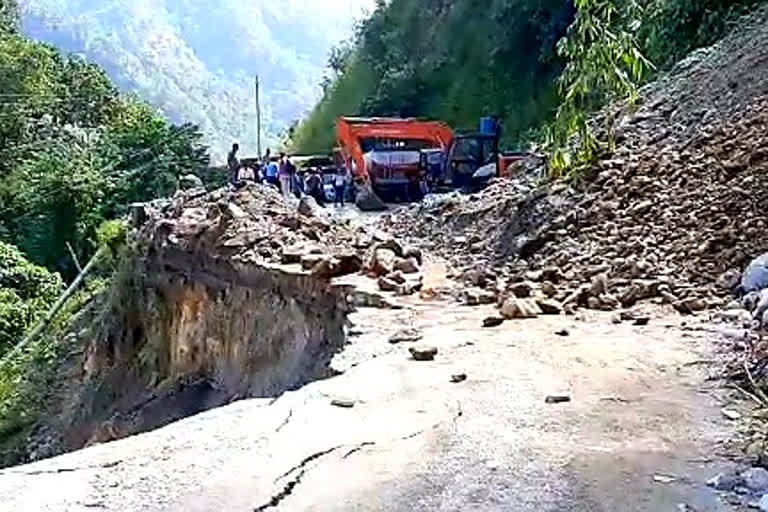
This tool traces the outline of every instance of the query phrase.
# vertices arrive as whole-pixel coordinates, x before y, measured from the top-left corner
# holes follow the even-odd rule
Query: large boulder
[[[742,276],[741,285],[741,293],[747,293],[768,288],[768,253],[765,253],[752,261]]]

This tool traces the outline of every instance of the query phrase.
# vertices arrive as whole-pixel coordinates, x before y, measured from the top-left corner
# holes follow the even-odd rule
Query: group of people
[[[306,195],[314,198],[319,205],[324,206],[326,201],[323,177],[319,169],[313,167],[301,173],[286,153],[281,152],[278,157],[273,157],[269,148],[259,162],[241,162],[238,157],[239,144],[234,143],[228,157],[227,164],[230,186],[236,189],[240,189],[250,182],[261,183],[278,188],[286,199],[292,196],[300,198]],[[333,179],[334,191],[334,205],[344,206],[345,197],[352,180],[344,168],[338,170]]]

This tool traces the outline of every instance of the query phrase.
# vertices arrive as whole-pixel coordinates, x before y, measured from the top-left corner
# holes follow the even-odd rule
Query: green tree
[[[19,15],[18,6],[16,0],[0,0],[0,34],[5,33],[17,33],[19,28]]]
[[[63,137],[49,142],[44,149],[19,165],[0,184],[0,216],[12,233],[11,240],[35,261],[49,268],[60,270],[66,277],[73,277],[77,272],[67,247],[67,243],[71,244],[83,259],[95,249],[95,231],[102,220],[106,200],[114,190],[114,185],[101,170],[107,165],[94,144],[82,144]]]
[[[550,130],[550,139],[553,149],[550,165],[553,175],[558,176],[570,171],[578,171],[580,167],[591,164],[611,142],[612,127],[608,126],[608,140],[599,141],[590,126],[589,115],[593,110],[610,101],[627,100],[632,104],[637,98],[638,87],[652,66],[640,51],[636,35],[642,24],[643,10],[635,0],[627,0],[621,10],[613,0],[576,0],[577,15],[566,36],[558,44],[558,52],[567,63],[559,81],[561,102]]]

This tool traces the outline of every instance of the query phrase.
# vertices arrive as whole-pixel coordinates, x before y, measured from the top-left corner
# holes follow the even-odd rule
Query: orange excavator
[[[479,171],[486,177],[505,175],[508,166],[521,156],[516,153],[501,154],[498,149],[499,141],[497,132],[457,134],[444,122],[394,118],[364,118],[340,117],[337,123],[337,159],[339,164],[351,172],[357,184],[365,190],[385,199],[396,199],[415,200],[422,196],[423,182],[455,188],[463,188],[471,184]]]
[[[422,175],[421,162],[421,151],[426,150],[447,151],[453,142],[454,134],[450,127],[444,123],[411,119],[383,118],[361,118],[341,117],[337,123],[337,140],[341,164],[350,171],[359,185],[372,191],[382,197],[394,197],[403,196],[407,199],[414,199],[420,195]]]

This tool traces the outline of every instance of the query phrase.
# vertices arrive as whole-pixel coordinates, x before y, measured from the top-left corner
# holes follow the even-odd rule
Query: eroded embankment
[[[132,254],[125,258],[110,293],[94,309],[92,323],[76,335],[78,348],[60,371],[45,418],[40,418],[32,432],[3,455],[6,464],[35,460],[160,427],[178,419],[245,397],[272,397],[329,374],[328,363],[345,342],[344,327],[348,310],[346,297],[348,290],[294,266],[281,265],[264,255],[271,250],[278,256],[287,244],[303,242],[307,236],[332,246],[343,234],[334,226],[273,202],[272,193],[258,189],[235,196],[216,194],[196,197],[188,194],[166,203],[143,206],[131,242]]]

